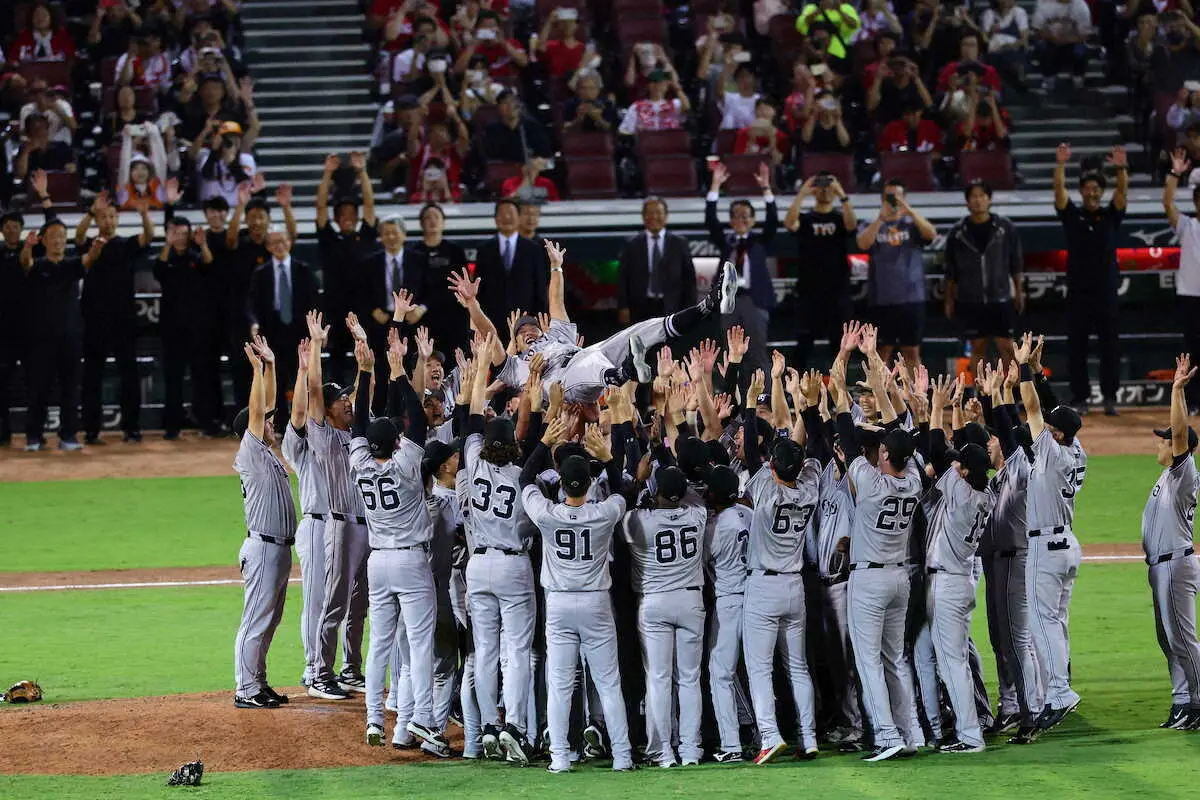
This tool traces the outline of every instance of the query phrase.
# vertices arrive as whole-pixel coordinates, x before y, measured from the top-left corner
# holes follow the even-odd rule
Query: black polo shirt
[[[331,219],[318,232],[318,244],[321,261],[325,311],[343,318],[345,313],[355,308],[362,291],[361,263],[378,248],[376,227],[363,220],[356,231],[350,234],[342,234]]]
[[[240,335],[244,335],[250,324],[248,307],[251,278],[255,270],[269,261],[271,257],[266,247],[266,238],[260,243],[254,242],[246,228],[239,232],[237,250],[228,252],[225,258],[227,265],[223,271],[227,291],[226,300],[226,317],[225,321],[229,328]]]
[[[101,319],[132,323],[136,316],[136,304],[134,294],[134,274],[139,261],[146,248],[141,245],[138,235],[122,237],[114,237],[106,243],[84,279],[82,302],[82,309],[85,317],[91,319]],[[80,252],[87,253],[94,239],[89,238]]]
[[[1066,206],[1056,213],[1062,223],[1068,251],[1067,278],[1068,295],[1080,295],[1111,298],[1115,296],[1120,279],[1116,253],[1117,232],[1125,213],[1110,203],[1090,212],[1070,199]]]
[[[800,258],[797,276],[799,296],[820,304],[850,294],[850,273],[848,261],[849,232],[845,226],[842,211],[837,208],[824,213],[813,210],[801,214],[795,234]]]
[[[8,336],[21,331],[25,317],[25,304],[26,277],[20,263],[20,254],[23,248],[23,244],[13,248],[0,242],[0,329]]]
[[[154,261],[153,273],[161,288],[159,322],[164,329],[177,330],[194,330],[204,327],[214,319],[209,306],[211,296],[206,286],[209,281],[210,265],[205,265],[199,248],[190,245],[182,254],[171,248],[165,261],[160,257]]]
[[[29,339],[48,340],[79,336],[81,330],[80,291],[80,281],[86,274],[81,258],[72,256],[56,263],[44,257],[34,260],[33,266],[26,280],[26,308],[29,320],[36,320],[37,324],[28,327]]]

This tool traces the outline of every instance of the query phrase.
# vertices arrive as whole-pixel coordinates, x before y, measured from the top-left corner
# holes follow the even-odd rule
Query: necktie
[[[293,316],[292,301],[292,290],[287,272],[281,262],[278,266],[279,276],[279,292],[278,299],[280,320],[285,325],[291,325]]]
[[[509,238],[502,239],[502,258],[506,271],[506,272],[511,270],[512,260],[511,244]]]
[[[402,274],[399,256],[391,258],[391,288],[392,292],[396,292],[400,290],[402,285]]]
[[[744,237],[739,237],[736,244],[734,264],[739,273],[742,280],[745,281],[747,277],[747,270],[743,267],[743,263],[746,257],[748,246],[748,239]]]
[[[652,294],[659,296],[663,293],[661,270],[660,268],[662,259],[662,232],[653,235],[653,243],[650,274],[650,289]]]

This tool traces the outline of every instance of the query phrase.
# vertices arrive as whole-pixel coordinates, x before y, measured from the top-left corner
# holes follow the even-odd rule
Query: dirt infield
[[[348,701],[315,701],[300,688],[280,689],[292,702],[278,710],[243,710],[234,708],[231,693],[208,693],[13,707],[0,712],[0,774],[117,775],[163,772],[164,777],[184,762],[201,759],[207,771],[249,771],[271,769],[297,769],[394,764],[435,758],[416,749],[399,751],[391,747],[371,748],[365,742],[365,707],[361,694]],[[448,733],[453,751],[461,752],[462,731],[452,725]],[[394,718],[390,713],[385,726],[390,737]]]

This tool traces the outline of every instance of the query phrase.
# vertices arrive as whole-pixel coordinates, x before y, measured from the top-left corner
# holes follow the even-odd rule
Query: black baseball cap
[[[958,450],[951,449],[947,453],[947,459],[952,462],[956,462],[962,464],[972,476],[984,480],[991,465],[986,448],[974,443],[968,443]]]
[[[794,481],[799,474],[804,462],[804,449],[799,444],[788,438],[780,438],[772,450],[771,463],[777,476],[783,481]]]
[[[400,435],[398,426],[391,418],[381,418],[373,421],[367,427],[366,436],[372,456],[378,458],[390,458],[396,447],[396,442]]]
[[[592,481],[591,468],[586,458],[578,455],[572,455],[565,459],[559,469],[561,486],[568,497],[580,497],[585,495]]]
[[[556,468],[560,469],[565,460],[572,456],[578,456],[587,459],[588,455],[582,443],[578,442],[565,442],[553,450],[553,458]]]
[[[860,446],[878,446],[883,440],[886,431],[881,427],[873,425],[859,424],[856,429],[856,435]]]
[[[1068,443],[1072,441],[1074,436],[1082,428],[1082,419],[1078,412],[1069,406],[1059,405],[1044,416],[1044,420],[1046,424],[1062,432]]]
[[[323,384],[322,389],[325,407],[327,408],[333,404],[338,399],[349,396],[353,390],[353,386],[343,387],[335,382],[330,381]]]
[[[247,406],[238,412],[233,421],[232,425],[235,436],[239,439],[243,437],[248,428],[250,410]],[[268,409],[263,417],[268,420],[274,416],[275,409]]]
[[[679,502],[687,492],[688,487],[687,478],[680,468],[673,466],[661,466],[654,472],[657,496],[670,502]]]
[[[756,401],[756,405],[761,406],[765,405],[770,407],[771,403],[770,393],[763,393],[758,395]]]
[[[503,417],[494,417],[486,423],[484,433],[484,445],[495,443],[510,444],[515,442],[515,431],[513,423],[510,419]]]
[[[718,440],[711,440],[704,443],[706,448],[709,461],[715,465],[723,465],[728,467],[730,463],[730,456],[728,451],[724,445]]]
[[[695,436],[685,436],[678,440],[675,447],[677,460],[679,468],[690,480],[702,480],[704,469],[709,465],[709,448]]]
[[[963,428],[960,435],[964,444],[975,444],[980,446],[986,448],[991,437],[986,427],[977,422],[972,421],[967,423]]]
[[[523,326],[532,325],[540,331],[540,324],[537,318],[534,316],[526,314],[518,318],[513,328],[514,333],[520,331]]]
[[[426,443],[424,450],[424,456],[422,460],[422,467],[426,474],[433,475],[460,449],[458,440],[447,443],[435,439]]]
[[[881,444],[888,449],[889,459],[894,463],[906,460],[912,456],[915,451],[915,443],[911,434],[903,429],[897,428],[889,431],[882,437]]]
[[[707,478],[707,494],[710,499],[717,502],[731,502],[739,496],[739,479],[736,473],[727,465],[718,465],[712,469]]]
[[[1197,434],[1194,428],[1188,426],[1188,448],[1189,452],[1195,450],[1199,442]],[[1172,439],[1172,431],[1170,427],[1162,429],[1154,429],[1153,433],[1160,438],[1168,440]]]

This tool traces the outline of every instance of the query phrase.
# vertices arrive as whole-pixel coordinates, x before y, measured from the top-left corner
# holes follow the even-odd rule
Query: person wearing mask
[[[944,308],[947,318],[956,322],[964,338],[971,346],[971,367],[978,360],[989,361],[989,344],[994,341],[999,358],[1005,363],[1011,361],[1013,354],[1013,333],[1017,314],[1024,314],[1023,257],[1019,233],[1011,221],[990,211],[993,189],[984,181],[972,181],[963,192],[969,214],[952,227],[946,238],[945,261]]]
[[[618,262],[618,321],[622,326],[673,313],[696,304],[696,276],[689,245],[685,238],[667,231],[668,207],[664,198],[650,197],[643,202],[642,213],[644,230],[627,241]]]
[[[797,300],[796,317],[799,329],[795,367],[803,371],[810,362],[815,339],[819,336],[826,339],[835,356],[844,325],[852,316],[848,254],[849,235],[857,229],[857,217],[847,194],[836,177],[827,172],[821,172],[805,180],[784,219],[784,227],[796,236],[800,262],[795,296]],[[813,197],[814,204],[811,210],[801,212],[804,200]]]
[[[406,273],[410,267],[413,273],[410,284],[416,300],[425,310],[423,319],[430,332],[430,336],[448,353],[457,348],[467,348],[470,340],[469,319],[466,310],[458,304],[448,284],[450,276],[467,265],[466,254],[460,246],[444,239],[445,215],[440,206],[426,203],[418,217],[421,230],[421,238],[407,247],[405,253]]]
[[[101,192],[81,220],[75,231],[75,244],[79,252],[89,251],[92,240],[88,240],[88,232],[94,221],[103,247],[84,279],[81,304],[84,323],[82,388],[82,420],[86,444],[99,444],[102,421],[102,383],[107,357],[113,357],[120,380],[120,421],[124,442],[141,442],[140,420],[141,390],[136,357],[136,311],[134,275],[138,262],[153,241],[155,230],[147,201],[142,201],[138,206],[142,227],[140,234],[122,237],[117,235],[119,213],[110,201],[107,192]],[[180,199],[177,190],[167,201],[173,205]]]
[[[362,212],[360,217],[357,199],[349,194],[334,199],[332,220],[330,216],[330,193],[334,186],[334,174],[341,166],[341,158],[334,154],[326,155],[322,178],[317,190],[315,223],[321,264],[324,313],[332,323],[328,346],[329,354],[328,375],[334,382],[345,383],[352,369],[351,360],[352,343],[346,327],[340,324],[349,312],[357,309],[357,300],[362,291],[359,267],[371,252],[377,249],[376,219],[372,184],[366,169],[366,159],[363,153],[355,152],[349,156],[350,165],[356,175],[362,198]]]
[[[683,127],[690,105],[687,97],[680,87],[674,73],[668,74],[665,70],[657,69],[650,73],[646,97],[633,103],[626,111],[621,121],[618,131],[621,135],[632,136],[641,131],[679,130]],[[668,100],[667,93],[674,89],[674,97]]]
[[[548,266],[544,250],[540,250],[530,241],[520,236],[518,230],[520,207],[516,200],[504,199],[496,202],[494,217],[497,232],[478,248],[474,277],[482,280],[479,301],[482,309],[499,331],[508,330],[508,314],[516,308],[533,315],[548,309]]]
[[[1107,181],[1101,170],[1083,172],[1079,179],[1080,205],[1072,201],[1066,187],[1066,165],[1071,157],[1070,145],[1063,143],[1057,147],[1054,177],[1055,208],[1067,241],[1067,343],[1071,404],[1080,415],[1087,413],[1091,390],[1088,368],[1089,336],[1096,332],[1100,351],[1100,387],[1106,415],[1116,416],[1116,394],[1119,386],[1118,295],[1120,272],[1116,254],[1117,232],[1124,217],[1127,203],[1128,161],[1123,147],[1115,146],[1107,159],[1116,171],[1116,187],[1108,205],[1101,205]]]

